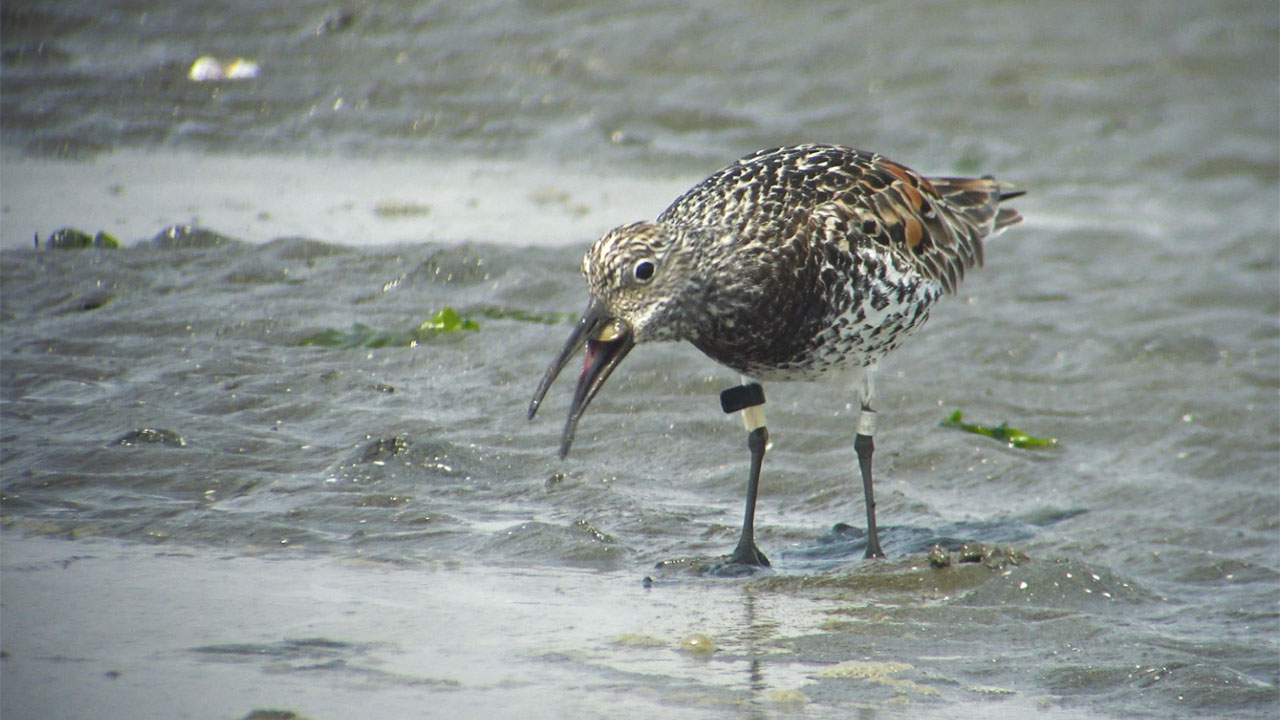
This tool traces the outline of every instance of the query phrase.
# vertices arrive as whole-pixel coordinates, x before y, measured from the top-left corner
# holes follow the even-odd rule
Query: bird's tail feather
[[[980,178],[936,177],[928,179],[948,205],[979,228],[991,222],[991,233],[998,232],[1021,221],[1023,216],[1013,208],[999,206],[1003,202],[1024,195],[1025,191],[1019,190],[1012,184],[988,176]]]
[[[994,228],[993,232],[999,232],[1010,226],[1020,223],[1024,218],[1016,209],[1009,207],[1002,207],[998,211],[994,220]],[[1016,195],[1024,194],[1020,192]]]

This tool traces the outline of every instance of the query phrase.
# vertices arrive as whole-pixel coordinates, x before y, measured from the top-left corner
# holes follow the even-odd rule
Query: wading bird
[[[653,341],[688,341],[712,359],[742,374],[745,382],[720,394],[724,412],[742,412],[751,456],[744,521],[739,543],[727,560],[735,565],[768,566],[770,562],[754,543],[754,512],[762,462],[768,442],[760,381],[816,380],[836,383],[855,392],[860,405],[854,443],[864,491],[867,520],[866,557],[883,557],[876,526],[872,473],[875,425],[872,374],[878,362],[924,323],[935,300],[954,291],[965,271],[983,262],[983,239],[1021,221],[1018,211],[1000,204],[1023,193],[991,178],[927,178],[880,155],[840,146],[812,144],[758,151],[718,171],[682,195],[654,221],[620,225],[595,242],[581,262],[590,295],[586,309],[536,389],[528,411],[532,420],[552,381],[585,344],[585,359],[563,432],[559,456],[567,456],[580,417],[615,368],[636,344]]]

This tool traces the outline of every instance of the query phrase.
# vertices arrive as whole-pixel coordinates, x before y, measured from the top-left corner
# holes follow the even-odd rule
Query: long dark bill
[[[581,373],[563,433],[559,454],[562,459],[567,456],[574,437],[578,420],[614,369],[634,346],[634,338],[629,324],[622,320],[609,316],[600,302],[593,298],[574,328],[561,351],[549,366],[533,396],[529,409],[529,419],[534,417],[548,389],[571,358],[585,344],[587,348]]]

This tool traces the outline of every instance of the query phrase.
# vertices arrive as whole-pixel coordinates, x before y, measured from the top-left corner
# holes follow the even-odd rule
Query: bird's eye
[[[649,260],[642,260],[636,264],[633,271],[635,279],[640,282],[645,283],[652,279],[655,273],[655,266],[653,262]]]

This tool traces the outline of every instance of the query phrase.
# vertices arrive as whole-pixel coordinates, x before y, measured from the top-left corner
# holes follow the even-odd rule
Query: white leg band
[[[746,431],[751,432],[766,425],[764,405],[756,405],[742,410],[742,417]]]
[[[876,430],[877,418],[877,414],[874,410],[862,409],[857,421],[856,428],[857,434],[869,436],[873,436]]]

